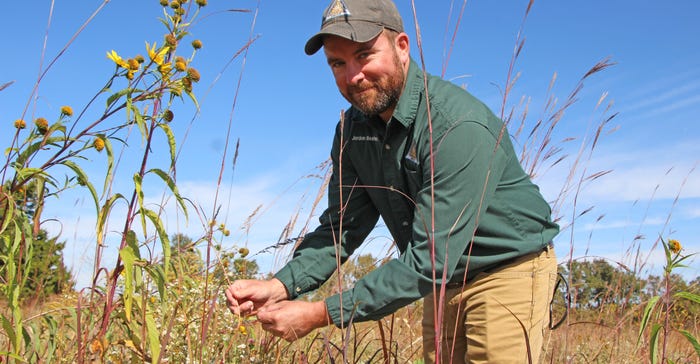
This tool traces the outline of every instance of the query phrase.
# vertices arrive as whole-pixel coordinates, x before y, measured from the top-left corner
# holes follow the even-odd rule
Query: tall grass
[[[276,245],[251,255],[245,247],[223,248],[221,242],[231,232],[221,220],[219,191],[232,144],[229,120],[213,211],[205,211],[191,197],[180,194],[175,173],[180,149],[171,125],[174,102],[183,101],[198,109],[196,55],[202,43],[189,35],[206,1],[163,2],[164,41],[150,41],[142,56],[108,53],[116,68],[99,91],[75,112],[68,104],[56,117],[31,122],[30,104],[45,75],[107,2],[103,3],[40,74],[23,113],[15,123],[14,134],[1,170],[0,218],[2,292],[0,350],[4,362],[100,362],[335,363],[421,363],[422,342],[420,328],[422,301],[416,302],[377,322],[355,323],[341,329],[327,327],[291,344],[264,333],[252,318],[234,317],[221,304],[221,288],[238,278],[263,275],[251,270],[257,254],[272,253],[284,260],[283,247],[292,246],[308,230],[328,184],[328,163],[322,163],[316,173],[322,182],[307,216],[301,215],[301,209],[291,216]],[[553,135],[566,121],[567,110],[578,101],[585,82],[614,64],[607,58],[591,66],[560,105],[553,91],[557,75],[553,75],[541,116],[530,116],[528,103],[511,104],[511,93],[520,75],[515,71],[524,42],[524,26],[533,1],[528,2],[504,84],[500,113],[510,134],[522,148],[520,157],[525,168],[536,179],[567,160],[570,171],[552,207],[560,221],[569,221],[562,230],[569,234],[570,252],[574,251],[576,222],[591,211],[577,203],[586,186],[611,171],[590,171],[589,164],[616,114],[604,93],[596,104],[596,125],[581,135],[556,142]],[[636,362],[644,359],[692,363],[698,360],[697,321],[688,328],[668,314],[674,298],[697,303],[696,294],[673,290],[669,271],[664,278],[667,285],[663,295],[645,302],[630,303],[621,310],[601,310],[594,321],[573,310],[562,328],[550,332],[545,358],[552,362]],[[42,222],[41,207],[31,217],[22,198],[29,187],[36,189],[38,207],[67,190],[78,189],[92,199],[96,221],[93,284],[87,289],[69,292],[37,305],[24,304],[19,294],[27,281],[38,230]],[[362,273],[391,258],[394,252],[365,261],[353,260],[338,268],[335,276],[307,299],[319,299],[349,287]],[[163,220],[167,204],[173,201],[186,220],[200,220],[202,233],[188,242],[173,239]],[[127,187],[114,181],[124,158],[139,161]],[[88,175],[81,164],[92,157],[104,162],[104,175]],[[145,194],[152,184],[165,190],[160,204],[148,204]],[[164,145],[168,159],[161,166],[153,157],[155,145]],[[256,37],[251,36],[232,58],[245,58]],[[464,2],[450,41],[450,55],[464,9]],[[564,144],[580,143],[574,156],[566,155]],[[255,210],[243,224],[249,228],[263,211]],[[680,268],[664,241],[660,239],[674,269]],[[103,257],[116,249],[117,261],[108,266]],[[234,169],[239,151],[237,142],[232,152]],[[420,49],[421,37],[414,6],[414,17]],[[569,254],[566,266],[573,268],[573,254]],[[142,145],[135,153],[128,145]],[[0,92],[7,92],[8,83],[0,86]],[[124,216],[114,212],[124,208]]]

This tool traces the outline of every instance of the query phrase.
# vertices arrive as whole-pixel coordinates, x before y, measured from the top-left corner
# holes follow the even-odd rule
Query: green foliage
[[[696,254],[681,254],[682,247],[679,241],[671,239],[667,240],[660,238],[666,259],[662,287],[660,294],[652,296],[646,304],[642,317],[637,340],[639,346],[646,329],[651,325],[649,337],[649,362],[654,363],[669,361],[667,350],[667,340],[672,330],[678,330],[688,341],[693,347],[699,360],[700,358],[700,346],[696,337],[689,331],[677,328],[672,325],[672,315],[672,310],[676,303],[685,301],[695,305],[700,304],[700,295],[695,294],[684,290],[672,281],[672,271],[686,266],[681,263]]]
[[[622,269],[616,268],[603,259],[596,259],[591,261],[572,261],[569,266],[565,266],[565,272],[568,276],[572,298],[572,305],[574,309],[595,310],[607,306],[620,306],[624,307],[631,303],[638,303],[645,282],[637,277],[632,272]]]
[[[58,242],[58,237],[50,238],[47,237],[47,232],[42,229],[34,240],[33,253],[33,258],[31,263],[27,281],[25,286],[23,287],[21,297],[26,298],[40,299],[43,300],[53,295],[69,292],[74,286],[74,281],[71,274],[66,267],[63,261],[62,252],[65,246],[65,242]]]

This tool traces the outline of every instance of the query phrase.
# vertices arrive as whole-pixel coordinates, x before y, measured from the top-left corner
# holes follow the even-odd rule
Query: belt
[[[512,263],[517,260],[521,259],[530,255],[538,255],[546,251],[550,251],[554,250],[554,245],[552,241],[550,241],[539,251],[516,257],[509,259],[499,263],[495,266],[489,269],[483,271],[487,272],[491,269],[497,269],[504,266]],[[448,288],[459,288],[463,287],[467,283],[460,281],[454,282],[450,282],[445,285]]]

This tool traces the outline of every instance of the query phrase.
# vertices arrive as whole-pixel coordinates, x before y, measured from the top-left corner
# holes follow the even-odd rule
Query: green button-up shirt
[[[328,207],[320,218],[320,227],[306,235],[294,253],[293,259],[275,275],[285,286],[291,299],[319,287],[337,268],[337,256],[343,263],[362,243],[382,216],[401,254],[357,281],[354,287],[326,299],[328,312],[336,325],[380,318],[433,292],[436,282],[467,282],[478,273],[523,255],[542,250],[558,232],[558,226],[552,222],[550,208],[521,166],[502,122],[485,105],[463,89],[434,76],[427,75],[427,94],[424,75],[415,62],[411,61],[405,86],[391,120],[387,124],[378,117],[369,117],[351,107],[337,126],[331,153],[333,172],[328,189]]]

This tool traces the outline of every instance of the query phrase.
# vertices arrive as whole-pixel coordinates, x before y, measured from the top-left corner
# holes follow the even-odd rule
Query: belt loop
[[[550,258],[554,256],[553,254],[554,250],[554,246],[552,241],[550,241],[545,247],[543,250],[547,253],[546,254],[547,258]]]

